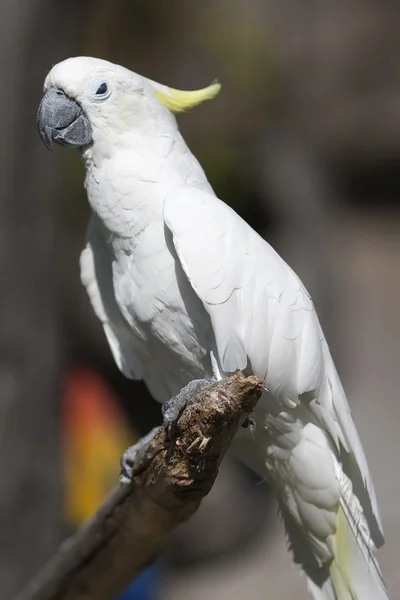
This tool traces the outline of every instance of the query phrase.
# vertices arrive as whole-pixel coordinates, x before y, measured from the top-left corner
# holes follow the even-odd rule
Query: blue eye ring
[[[111,93],[110,85],[105,79],[95,78],[90,84],[90,93],[92,97],[97,100],[103,100],[109,97]]]

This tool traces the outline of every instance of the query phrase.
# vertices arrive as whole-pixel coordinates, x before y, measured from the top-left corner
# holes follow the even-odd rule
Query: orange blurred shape
[[[72,368],[68,373],[64,384],[62,429],[63,437],[63,456],[65,476],[65,516],[72,526],[77,526],[96,510],[110,490],[117,484],[120,467],[120,458],[125,449],[139,437],[132,432],[119,405],[115,394],[106,381],[100,374],[88,367]]]

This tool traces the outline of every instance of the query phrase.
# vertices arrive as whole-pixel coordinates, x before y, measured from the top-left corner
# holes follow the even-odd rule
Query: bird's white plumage
[[[46,86],[58,86],[80,101],[93,126],[93,144],[83,152],[88,198],[94,214],[81,260],[82,280],[103,326],[117,365],[129,377],[144,379],[153,395],[162,403],[192,379],[245,369],[265,378],[265,391],[255,411],[255,431],[241,430],[234,441],[234,452],[269,482],[276,493],[295,560],[301,564],[308,576],[310,590],[316,600],[368,600],[389,598],[372,551],[384,541],[375,495],[364,453],[338,376],[309,294],[293,271],[266,242],[251,229],[232,209],[215,197],[200,166],[179,133],[174,116],[155,98],[151,81],[106,62],[79,57],[57,65],[47,78]],[[83,92],[93,76],[110,77],[111,96],[102,104],[94,104]]]
[[[242,220],[232,209],[212,195],[200,190],[179,186],[170,191],[164,202],[164,218],[173,235],[174,244],[183,267],[192,285],[211,317],[222,367],[227,372],[245,368],[249,359],[253,372],[265,379],[267,389],[282,406],[294,407],[304,400],[316,418],[330,432],[338,450],[340,444],[354,458],[371,493],[373,489],[365,458],[344,392],[335,369],[310,296],[296,275],[271,247]],[[372,501],[375,518],[380,521],[375,496]]]
[[[87,234],[87,244],[80,257],[81,277],[82,282],[85,286],[95,313],[102,324],[115,361],[122,372],[126,377],[133,379],[141,379],[143,375],[142,366],[138,358],[137,350],[134,337],[127,327],[115,298],[113,283],[111,255],[101,233],[102,226],[96,215],[92,215]]]
[[[303,494],[294,493],[296,509],[303,510],[302,520],[308,521],[309,531],[316,512],[312,501],[302,504],[309,491],[319,489],[319,495],[329,494],[329,482],[337,489],[331,455],[342,457],[348,476],[352,477],[355,491],[369,520],[372,538],[366,542],[380,546],[383,539],[377,502],[364,454],[343,389],[334,366],[312,302],[300,280],[275,251],[230,208],[210,193],[180,185],[170,191],[164,202],[164,218],[173,236],[174,244],[181,263],[192,285],[210,315],[222,369],[227,372],[246,368],[248,361],[252,372],[264,378],[266,389],[273,398],[277,419],[270,427],[271,431],[288,425],[290,411],[297,411],[298,422],[294,419],[287,435],[293,442],[290,459],[292,473],[299,474],[292,490],[304,489]],[[332,509],[340,496],[334,494],[323,504]],[[321,470],[307,469],[307,462],[314,466],[321,462]],[[272,433],[268,444],[275,443]],[[347,505],[350,501],[349,496],[342,501]],[[300,424],[301,435],[295,436]],[[313,521],[323,528],[324,522]],[[325,450],[327,460],[321,461]],[[329,477],[324,488],[324,477]],[[327,440],[325,430],[331,435]]]

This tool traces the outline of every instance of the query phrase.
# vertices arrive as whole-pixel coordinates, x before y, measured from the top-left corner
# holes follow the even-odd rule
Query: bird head
[[[43,97],[38,110],[37,123],[40,136],[46,147],[51,150],[53,142],[74,147],[82,147],[96,141],[96,136],[104,136],[108,134],[119,135],[131,130],[150,133],[164,123],[173,120],[171,113],[183,111],[215,96],[220,91],[220,85],[216,82],[203,89],[194,91],[180,91],[155,82],[118,65],[103,60],[86,57],[75,57],[66,60],[54,66],[46,77]]]

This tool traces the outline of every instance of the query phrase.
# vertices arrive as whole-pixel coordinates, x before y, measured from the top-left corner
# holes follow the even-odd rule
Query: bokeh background
[[[394,599],[400,598],[399,354],[400,236],[400,3],[393,0],[203,0],[199,2],[185,0],[15,0],[0,3],[0,140],[0,597],[9,600],[51,555],[60,542],[99,503],[118,475],[118,457],[126,445],[160,421],[159,409],[141,384],[126,382],[117,371],[79,280],[78,257],[82,249],[89,210],[83,193],[83,168],[76,153],[58,148],[48,154],[38,138],[35,121],[45,76],[52,65],[71,55],[92,55],[111,60],[173,87],[188,89],[202,87],[218,77],[224,87],[218,99],[178,118],[183,135],[203,165],[217,193],[267,238],[300,275],[312,294],[345,385],[375,480],[388,541],[378,557]],[[228,459],[214,489],[192,521],[178,531],[161,562],[141,579],[141,585],[126,591],[124,599],[177,600],[306,599],[305,583],[291,563],[270,490]]]

